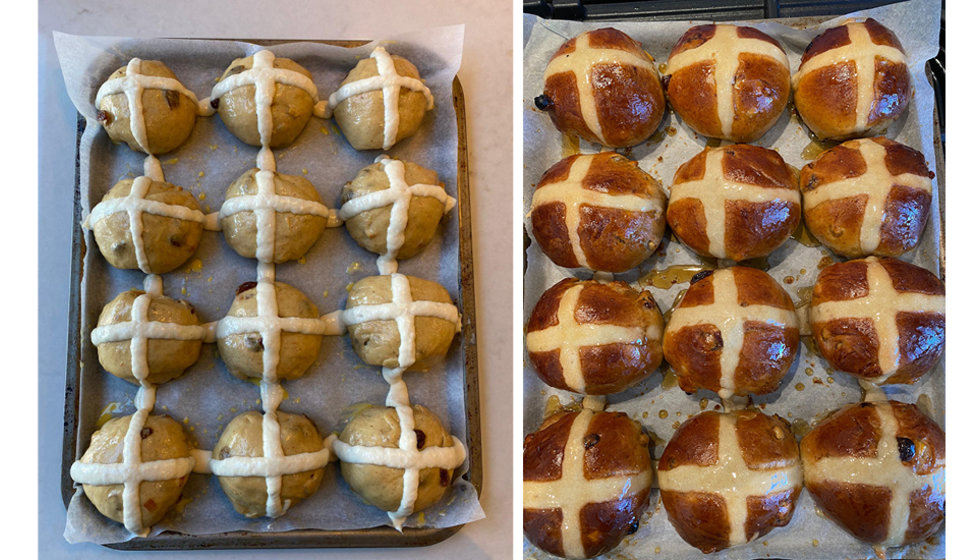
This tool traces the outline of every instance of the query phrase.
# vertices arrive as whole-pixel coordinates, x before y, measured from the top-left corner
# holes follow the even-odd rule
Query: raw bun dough
[[[395,320],[376,320],[348,326],[353,348],[360,358],[369,365],[397,368],[400,342],[400,334]],[[417,316],[415,320],[415,361],[408,371],[426,371],[446,355],[456,332],[456,324],[437,317]],[[356,282],[349,291],[347,309],[362,305],[372,305],[390,303],[392,299],[390,276],[371,276]],[[429,301],[452,304],[452,300],[445,288],[435,282],[407,275],[413,301]]]
[[[404,243],[395,256],[396,259],[407,259],[419,254],[434,237],[444,213],[445,205],[434,197],[413,196],[409,204]],[[365,211],[345,220],[344,224],[349,234],[362,248],[383,256],[387,251],[387,233],[393,204]],[[389,179],[382,163],[377,162],[360,170],[355,178],[344,186],[341,193],[342,204],[377,191],[385,191],[390,187]],[[444,187],[436,172],[404,160],[405,180],[408,186],[416,184],[438,185]]]
[[[150,415],[146,419],[141,434],[141,460],[145,462],[189,457],[191,447],[180,424],[167,416]],[[181,492],[187,480],[186,476],[181,478],[153,482],[147,481],[141,482],[139,487],[142,527],[149,527],[160,521],[171,507],[180,499]],[[88,448],[80,460],[81,463],[109,464],[122,462],[122,446],[133,415],[111,419],[93,434]],[[123,484],[94,485],[82,484],[83,491],[100,513],[117,522],[123,523]]]
[[[296,214],[288,212],[276,212],[274,261],[276,264],[302,258],[318,239],[326,227],[328,221],[325,217],[309,214]],[[256,258],[256,247],[257,221],[254,211],[247,210],[224,217],[221,221],[221,226],[226,242],[240,255],[247,258]],[[273,172],[276,195],[322,203],[319,194],[313,184],[304,177]],[[256,195],[258,188],[256,181],[257,168],[253,168],[240,176],[229,186],[225,193],[225,200],[248,195]]]
[[[348,142],[357,150],[369,150],[382,149],[384,144],[385,118],[385,108],[382,90],[373,90],[349,97],[341,101],[333,111],[333,116]],[[395,143],[412,135],[419,129],[428,107],[427,99],[422,92],[400,87],[397,101],[399,120]],[[372,58],[364,58],[351,70],[340,85],[343,85],[379,75],[376,59]],[[418,69],[409,60],[397,55],[390,55],[393,60],[395,69],[398,75],[421,79]]]
[[[390,513],[398,510],[402,501],[404,469],[368,464],[361,464],[341,462],[341,473],[347,483],[364,501]],[[368,406],[356,414],[347,424],[339,436],[339,440],[351,446],[380,447],[397,449],[401,432],[397,411],[391,407]],[[412,405],[419,450],[432,447],[453,447],[452,438],[435,415],[422,405]],[[420,470],[418,494],[413,511],[420,511],[439,501],[445,494],[453,478],[453,469],[427,468]]]
[[[218,460],[233,457],[264,457],[263,442],[262,414],[257,411],[249,411],[237,416],[226,426],[212,452],[212,458]],[[219,476],[218,479],[224,492],[238,513],[249,518],[265,516],[268,496],[266,478],[259,476]],[[317,452],[323,449],[323,441],[313,423],[304,415],[277,412],[276,417],[280,427],[280,440],[285,456]],[[281,496],[284,510],[301,500],[309,497],[319,489],[325,470],[320,468],[282,476]]]
[[[148,268],[145,272],[152,274],[164,274],[175,270],[187,261],[196,252],[202,236],[203,224],[199,222],[141,212],[142,240]],[[92,224],[93,233],[100,251],[109,264],[119,269],[139,269],[128,212],[116,212]],[[197,201],[190,192],[166,182],[152,180],[143,199],[200,211]],[[106,201],[127,197],[130,193],[135,179],[123,179],[114,185],[101,200]]]
[[[163,154],[174,150],[186,141],[194,128],[198,110],[197,101],[175,90],[147,89],[142,91],[143,118],[145,123],[148,154]],[[130,123],[131,112],[125,93],[120,92],[104,97],[98,107],[100,111],[97,116],[111,139],[116,143],[125,142],[133,151],[144,152],[133,136]],[[157,76],[176,79],[175,75],[162,61],[144,60],[140,64],[140,73],[149,76]],[[123,66],[110,75],[108,80],[125,77],[127,73],[127,67]]]
[[[154,339],[147,340],[148,373],[146,381],[152,384],[163,384],[180,376],[199,359],[202,340]],[[199,325],[200,321],[193,307],[187,302],[174,300],[162,295],[149,295],[148,321],[185,325]],[[131,338],[121,341],[100,343],[97,347],[100,365],[111,374],[135,384],[139,384],[132,370]],[[98,320],[98,327],[131,321],[133,302],[145,292],[137,290],[129,290],[118,295],[103,308]]]
[[[308,92],[298,87],[276,82],[271,108],[273,124],[269,147],[278,148],[287,146],[297,138],[305,127],[313,113],[314,101]],[[253,146],[262,146],[258,128],[254,85],[249,84],[234,89],[220,97],[217,112],[225,125],[240,141]],[[221,76],[221,80],[252,68],[253,64],[253,56],[235,59]],[[274,57],[274,68],[282,68],[294,71],[312,79],[310,72],[289,58]]]
[[[229,372],[241,379],[254,378],[262,379],[263,373],[263,356],[265,350],[261,335],[257,332],[234,334],[218,339],[218,350]],[[323,336],[284,331],[281,334],[281,345],[277,373],[278,379],[295,379],[301,377],[315,361],[321,346]],[[320,317],[316,305],[301,291],[285,283],[275,281],[275,292],[277,300],[279,317],[298,317],[312,319]],[[228,317],[253,317],[257,316],[256,288],[254,282],[248,282],[241,285],[227,314]]]

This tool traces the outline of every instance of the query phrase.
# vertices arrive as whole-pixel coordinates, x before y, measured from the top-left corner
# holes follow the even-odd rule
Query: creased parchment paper
[[[97,89],[110,73],[133,57],[164,61],[197,97],[205,99],[231,60],[252,54],[264,47],[243,42],[89,37],[54,34],[69,96],[88,122],[80,142],[80,182],[82,210],[86,214],[118,180],[142,174],[143,155],[111,142],[95,119],[94,99]],[[395,145],[388,154],[435,170],[451,195],[457,196],[457,127],[451,87],[462,57],[463,25],[407,33],[351,49],[303,41],[267,47],[278,56],[292,58],[311,72],[322,100],[335,90],[348,71],[378,44],[414,62],[435,97],[435,110],[426,115],[419,133]],[[153,528],[153,535],[165,530],[199,535],[230,531],[284,531],[294,529],[348,530],[391,524],[385,513],[362,502],[345,484],[335,463],[328,465],[320,490],[276,520],[244,518],[236,513],[213,475],[192,474],[175,511]],[[102,371],[89,337],[103,305],[125,289],[142,289],[143,273],[113,269],[104,260],[87,232],[82,291],[82,356],[77,457],[82,455],[101,416],[131,414],[136,387]],[[213,344],[205,344],[200,360],[177,380],[159,386],[154,414],[166,414],[181,422],[197,449],[212,449],[225,425],[238,414],[260,408],[258,385],[236,379],[227,372]],[[279,409],[309,416],[324,437],[341,426],[349,405],[362,402],[383,405],[388,387],[378,368],[364,365],[351,349],[348,337],[325,337],[317,360],[303,378],[282,383],[288,395]],[[216,116],[199,117],[190,139],[176,151],[159,157],[167,180],[196,194],[205,213],[219,210],[228,184],[254,165],[258,148],[246,145],[233,136]],[[277,265],[277,278],[302,290],[323,314],[344,307],[348,284],[377,273],[374,255],[360,248],[342,228],[327,229],[303,260]],[[164,295],[192,302],[203,322],[217,321],[225,315],[239,284],[256,279],[256,261],[238,256],[226,244],[220,232],[205,232],[198,252],[187,265],[164,276]],[[287,148],[274,150],[279,172],[303,176],[313,182],[325,204],[338,209],[341,188],[382,151],[356,152],[331,121],[313,117],[297,140]],[[411,401],[431,408],[455,436],[467,441],[462,342],[458,336],[444,362],[426,373],[406,373]],[[434,241],[419,256],[400,262],[400,272],[440,282],[459,304],[458,213],[447,214]],[[444,501],[409,519],[405,526],[448,527],[485,517],[472,484],[457,478]],[[133,538],[120,524],[102,517],[78,489],[69,506],[65,536],[70,542],[112,543]],[[469,470],[468,461],[457,472]]]
[[[744,22],[777,38],[789,55],[791,71],[797,70],[803,50],[820,31],[851,18],[873,17],[897,33],[908,55],[916,93],[908,112],[888,130],[887,136],[922,151],[931,169],[935,170],[933,90],[924,74],[925,62],[937,54],[941,3],[937,0],[917,0],[841,16],[817,25],[814,18]],[[523,100],[524,130],[524,212],[529,212],[533,188],[545,170],[563,157],[562,138],[546,114],[534,108],[533,99],[542,92],[544,68],[561,43],[585,30],[614,26],[641,42],[658,64],[665,63],[672,46],[689,27],[705,21],[655,22],[571,22],[525,17],[525,29],[532,28],[526,37]],[[778,528],[750,544],[707,556],[737,560],[760,558],[872,558],[875,552],[818,513],[810,496],[804,490],[789,526]],[[816,352],[801,344],[798,358],[776,393],[752,399],[767,413],[812,426],[818,417],[843,405],[860,401],[863,395],[854,377],[832,371]],[[703,410],[720,409],[720,399],[709,390],[687,395],[671,381],[664,383],[665,365],[639,386],[610,397],[608,409],[626,412],[666,442],[682,422]],[[678,167],[703,149],[706,142],[671,112],[654,139],[624,152],[668,188]],[[682,540],[670,524],[659,500],[659,493],[654,493],[648,513],[642,518],[639,530],[608,556],[615,558],[641,558],[698,559],[706,556]],[[799,305],[819,273],[818,263],[842,260],[823,247],[807,247],[791,239],[768,258],[769,272]],[[569,274],[589,279],[589,271],[563,269],[550,262],[533,240],[527,254],[524,300],[525,323],[542,292]],[[922,410],[944,425],[944,361],[915,386],[889,386],[885,393],[896,400],[919,403]],[[789,164],[799,168],[809,162],[801,155],[810,142],[803,124],[786,112],[772,129],[754,144],[775,149]],[[548,387],[533,372],[525,356],[524,385],[524,433],[529,433],[539,428],[548,396],[557,395],[567,404],[573,394]],[[638,280],[651,270],[662,270],[674,264],[701,264],[699,258],[676,240],[666,237],[661,248],[635,271],[615,276],[640,288]],[[934,196],[931,215],[920,246],[901,258],[936,272],[941,248],[939,196]],[[944,530],[924,544],[889,550],[890,558],[945,558]],[[687,281],[666,289],[650,288],[662,311],[669,310]],[[525,539],[524,553],[527,558],[549,558]],[[581,152],[599,152],[599,146],[582,142]],[[934,180],[933,191],[938,194],[943,185]]]

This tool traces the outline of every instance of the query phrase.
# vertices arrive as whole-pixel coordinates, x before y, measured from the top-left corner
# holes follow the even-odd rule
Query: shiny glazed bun
[[[810,310],[811,332],[819,350],[832,367],[876,384],[910,384],[915,382],[939,360],[945,347],[945,288],[943,282],[926,269],[895,259],[870,257],[831,265],[821,271],[814,286]]]
[[[869,17],[865,22],[851,23],[828,29],[815,38],[804,51],[798,72],[793,76],[794,104],[802,120],[818,138],[843,139],[882,134],[906,109],[913,94],[913,83],[910,77],[905,54],[900,42],[893,32]]]
[[[685,123],[704,136],[740,142],[750,142],[756,140],[775,124],[785,108],[790,97],[790,69],[786,53],[775,39],[753,28],[723,24],[707,24],[692,27],[678,41],[670,53],[665,74],[668,98],[672,107]]]
[[[672,312],[664,334],[664,357],[676,372],[679,385],[686,393],[708,388],[726,399],[732,395],[761,394],[775,391],[795,359],[799,344],[799,321],[790,296],[765,272],[749,267],[734,267],[712,271],[694,279],[683,298]]]
[[[811,233],[825,245],[840,255],[850,258],[872,255],[897,256],[913,249],[918,243],[929,216],[932,197],[931,173],[922,154],[914,149],[882,137],[848,141],[825,152],[815,161],[802,168],[800,175],[800,186],[803,196],[805,221]]]
[[[573,278],[566,278],[550,288],[542,295],[531,314],[527,327],[527,346],[529,359],[539,377],[551,386],[584,394],[598,395],[619,392],[640,382],[660,365],[662,358],[661,342],[664,324],[662,316],[651,294],[646,291],[638,292],[623,282],[578,281]]]
[[[803,438],[800,445],[807,490],[821,509],[843,528],[860,540],[883,547],[898,546],[921,541],[936,533],[942,524],[945,513],[945,435],[940,427],[913,405],[892,401],[854,403],[844,407],[821,422]]]
[[[716,148],[707,148],[678,168],[671,187],[666,217],[672,230],[682,242],[699,255],[740,261],[768,255],[789,238],[799,223],[801,212],[800,197],[795,172],[775,151],[752,145],[738,144]]]
[[[611,27],[585,32],[564,43],[553,56],[545,70],[543,95],[535,99],[536,107],[548,112],[556,127],[562,132],[576,134],[586,140],[614,148],[632,146],[644,141],[656,131],[664,115],[665,101],[659,75],[652,58],[639,43],[624,33]]]
[[[610,551],[628,534],[638,529],[641,516],[647,509],[653,474],[648,447],[649,439],[638,424],[621,412],[595,412],[586,408],[580,412],[566,412],[555,414],[546,419],[539,430],[525,437],[523,456],[523,525],[525,537],[538,547],[550,553],[567,558],[591,558]]]
[[[568,156],[547,170],[536,187],[531,203],[532,232],[543,252],[557,265],[570,268],[583,267],[598,271],[623,272],[635,267],[652,255],[660,243],[664,232],[664,215],[665,199],[658,181],[640,169],[637,163],[613,152],[605,152],[597,154]]]
[[[770,416],[754,410],[742,410],[731,413],[704,412],[683,423],[667,445],[658,463],[658,482],[664,507],[673,526],[684,540],[706,554],[749,542],[789,523],[802,487],[802,473],[797,445],[789,423],[777,416]]]

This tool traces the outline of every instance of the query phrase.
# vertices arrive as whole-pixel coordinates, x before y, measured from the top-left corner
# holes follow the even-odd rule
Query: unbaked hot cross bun
[[[671,186],[666,218],[672,230],[682,242],[699,255],[740,261],[768,255],[788,239],[799,223],[801,212],[800,198],[795,171],[775,151],[753,145],[739,144],[716,148],[707,148],[678,168]]]
[[[792,517],[803,479],[797,444],[789,424],[778,416],[770,416],[754,410],[741,410],[733,413],[704,412],[686,421],[672,437],[658,463],[658,482],[664,507],[673,526],[686,542],[706,553],[747,543],[770,532],[773,528],[787,525]]]
[[[900,42],[893,32],[873,19],[869,18],[863,22],[848,24],[828,29],[814,39],[804,51],[798,72],[793,76],[794,104],[802,120],[818,138],[845,139],[880,134],[905,111],[912,97],[914,88],[909,72],[905,53]]]
[[[567,558],[590,558],[613,550],[627,534],[638,530],[640,518],[647,508],[653,475],[647,436],[639,425],[622,412],[595,412],[586,408],[580,412],[563,412],[548,417],[539,430],[525,437],[523,456],[523,533],[533,544],[550,553]]]
[[[633,146],[649,138],[657,129],[664,115],[665,100],[659,74],[652,58],[639,43],[624,33],[611,27],[585,32],[565,42],[552,57],[544,73],[544,93],[535,99],[535,105],[548,113],[559,131],[580,135],[585,140],[613,148]]]
[[[127,65],[116,70],[98,90],[94,104],[99,108],[96,117],[114,143],[125,142],[131,149],[149,154],[160,154],[172,151],[185,142],[193,130],[199,110],[196,96],[179,81],[167,65],[162,62],[132,58]]]
[[[527,327],[527,348],[529,358],[539,377],[550,386],[583,394],[602,395],[621,391],[640,382],[656,369],[662,361],[661,342],[664,322],[653,296],[647,291],[636,291],[623,282],[579,281],[573,278],[566,278],[550,288],[542,295],[531,314]]]
[[[689,126],[702,135],[739,142],[750,142],[757,139],[773,126],[787,105],[790,93],[790,68],[786,53],[775,39],[755,28],[721,24],[707,24],[692,27],[678,41],[670,53],[665,74],[668,98],[672,107]]]
[[[917,244],[928,220],[932,197],[932,177],[923,155],[915,149],[882,137],[848,141],[825,152],[816,160],[802,168],[800,175],[800,186],[803,196],[805,221],[811,233],[834,252],[849,258],[872,255],[897,256],[913,249]]]
[[[860,540],[882,547],[900,546],[921,541],[936,533],[945,518],[945,435],[941,428],[914,405],[892,401],[879,401],[849,405],[837,411],[821,422],[803,438],[800,445],[807,490],[821,509],[832,519]]]
[[[678,384],[686,393],[706,389],[717,392],[724,399],[733,395],[762,394],[775,391],[795,359],[799,344],[799,321],[791,298],[766,272],[746,267],[733,267],[699,274],[692,281],[690,287],[671,315],[664,334],[664,357],[677,373]]]
[[[583,267],[596,271],[623,272],[637,266],[652,255],[661,242],[665,227],[664,218],[665,197],[658,181],[639,168],[638,163],[612,151],[597,154],[568,156],[547,170],[538,184],[532,198],[530,216],[533,234],[543,252],[557,265],[570,268]]]
[[[915,382],[939,360],[945,347],[945,288],[942,281],[926,269],[895,259],[870,257],[831,265],[820,272],[814,287],[809,314],[813,336],[819,350],[832,367],[876,384],[910,384]]]

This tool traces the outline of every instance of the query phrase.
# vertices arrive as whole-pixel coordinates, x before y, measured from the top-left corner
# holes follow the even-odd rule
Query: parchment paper
[[[267,48],[308,68],[324,100],[360,58],[367,57],[378,42],[351,49],[314,43],[295,43],[261,47],[243,42],[70,36],[54,34],[68,93],[87,123],[80,145],[82,207],[87,213],[119,179],[141,175],[144,155],[112,143],[94,118],[95,92],[110,73],[133,57],[163,60],[198,98],[205,98],[231,60]],[[339,475],[337,464],[330,464],[318,493],[291,508],[281,519],[246,519],[235,512],[213,475],[192,474],[175,511],[154,527],[154,534],[167,530],[200,535],[236,530],[279,531],[304,528],[339,530],[391,525],[385,513],[360,501]],[[451,195],[457,196],[457,128],[451,88],[460,63],[464,26],[457,25],[390,37],[381,42],[389,51],[413,61],[435,96],[435,110],[427,114],[420,131],[386,153],[435,170]],[[89,337],[103,305],[125,289],[142,288],[143,272],[115,270],[104,261],[90,233],[86,233],[87,252],[84,259],[82,318],[83,344],[77,457],[85,450],[101,416],[131,414],[136,387],[103,371]],[[159,386],[155,412],[182,421],[196,448],[212,449],[225,425],[239,413],[260,409],[258,385],[236,379],[227,372],[214,344],[205,344],[200,360],[178,380]],[[323,436],[340,428],[348,406],[363,401],[383,406],[388,387],[378,368],[367,366],[354,354],[346,337],[324,337],[319,357],[304,378],[282,382],[288,394],[280,410],[308,415]],[[190,139],[176,151],[159,157],[167,180],[196,194],[205,213],[219,210],[228,184],[254,165],[258,148],[246,145],[233,136],[216,116],[199,117]],[[277,279],[299,288],[316,304],[321,315],[343,307],[348,284],[377,273],[376,256],[358,247],[343,228],[327,229],[303,260],[277,265]],[[240,257],[226,245],[221,232],[205,232],[199,250],[187,265],[164,276],[164,295],[192,302],[203,322],[217,321],[225,315],[239,283],[256,279],[256,260]],[[339,209],[340,188],[382,151],[359,152],[350,147],[332,121],[312,118],[296,142],[275,152],[279,172],[307,177],[317,188],[325,204]],[[428,372],[405,374],[412,401],[431,408],[454,436],[467,440],[462,342],[458,336],[444,362]],[[446,216],[436,237],[420,256],[400,262],[400,272],[440,282],[459,304],[458,215],[455,211]],[[411,517],[405,526],[449,527],[485,517],[472,484],[457,477],[445,501]],[[65,536],[70,542],[120,543],[133,537],[121,525],[102,517],[78,489],[69,506]],[[468,461],[456,473],[467,472]]]
[[[792,71],[797,70],[803,50],[820,31],[851,18],[873,17],[897,33],[906,51],[915,84],[915,96],[908,112],[889,129],[886,136],[922,151],[931,169],[935,170],[933,91],[925,76],[925,62],[937,54],[941,3],[937,0],[917,0],[841,16],[816,26],[814,18],[771,20],[749,23],[779,40],[788,54]],[[675,42],[690,27],[705,21],[655,22],[569,22],[525,16],[525,29],[532,26],[524,50],[524,211],[529,213],[532,190],[546,169],[562,158],[562,137],[546,114],[534,108],[533,99],[542,92],[544,68],[561,43],[586,30],[612,26],[637,39],[659,64],[664,63]],[[817,512],[811,497],[803,491],[791,523],[751,543],[707,556],[737,560],[757,558],[874,558],[871,547],[855,539]],[[819,416],[863,397],[855,378],[832,371],[821,356],[802,343],[798,357],[777,392],[752,399],[767,413],[813,425]],[[681,423],[704,409],[720,409],[720,399],[709,390],[687,395],[673,383],[664,383],[665,365],[639,386],[610,397],[608,409],[627,412],[649,431],[667,442]],[[663,141],[649,141],[624,152],[668,188],[678,167],[703,149],[706,142],[671,112],[662,127]],[[670,524],[656,494],[638,530],[609,555],[615,558],[645,558],[698,559],[706,556],[682,540]],[[842,260],[823,247],[806,247],[791,238],[768,258],[770,273],[798,303],[816,280],[820,259]],[[552,263],[532,240],[527,256],[524,290],[525,323],[542,292],[569,274],[589,279],[589,271],[564,269]],[[944,426],[944,360],[914,386],[890,386],[885,389],[890,398],[906,402],[918,402],[923,410]],[[808,163],[801,154],[810,141],[804,126],[786,111],[772,129],[754,144],[775,149],[789,164],[799,168]],[[539,428],[548,396],[558,395],[565,404],[573,398],[571,393],[550,388],[539,380],[528,363],[525,350],[524,389],[524,430],[527,434]],[[934,179],[932,213],[919,247],[901,258],[936,272],[939,268],[941,183]],[[652,270],[662,270],[673,264],[701,264],[699,258],[678,241],[665,237],[662,247],[635,271],[615,276],[640,288],[637,280]],[[944,529],[926,543],[888,551],[892,558],[944,558]],[[651,288],[661,310],[668,311],[687,281],[666,289]],[[550,558],[525,539],[524,553],[527,558]],[[582,152],[599,152],[600,146],[582,142]],[[529,220],[525,219],[526,230],[531,231]]]

